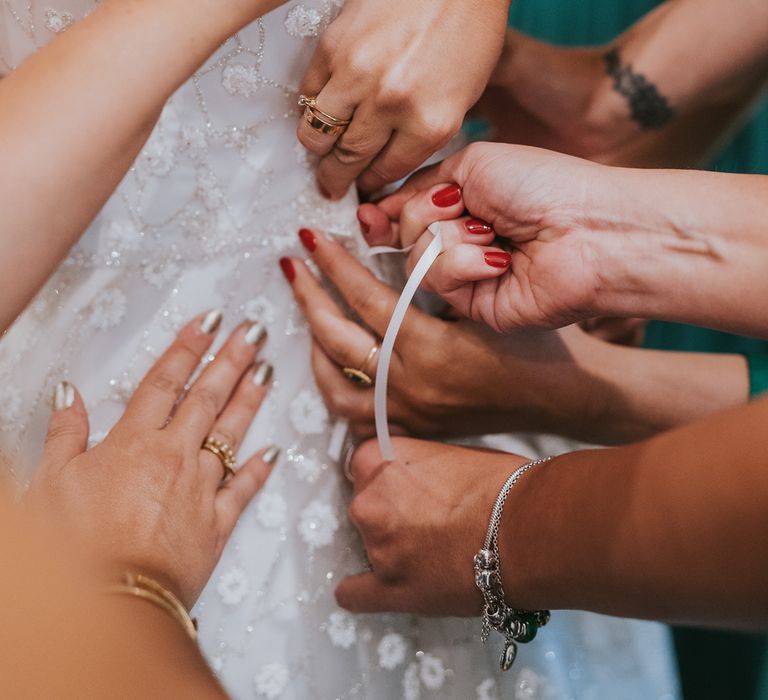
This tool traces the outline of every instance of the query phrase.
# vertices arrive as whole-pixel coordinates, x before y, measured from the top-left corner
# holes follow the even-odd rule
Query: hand
[[[399,438],[394,441],[397,461],[382,464],[376,443],[368,442],[357,451],[351,463],[354,495],[350,508],[350,518],[360,532],[372,571],[348,577],[339,584],[335,596],[341,606],[355,613],[396,612],[433,616],[475,616],[481,613],[482,598],[474,582],[473,557],[482,548],[494,502],[503,484],[515,469],[529,461],[513,455]]]
[[[28,499],[60,527],[71,528],[74,537],[94,553],[114,577],[127,571],[157,577],[190,608],[206,583],[243,509],[268,478],[278,454],[272,449],[247,459],[231,478],[226,479],[220,459],[200,446],[209,435],[224,441],[236,451],[266,393],[263,380],[270,373],[253,365],[256,352],[264,336],[257,325],[239,327],[184,395],[184,387],[211,346],[215,334],[210,315],[188,325],[143,380],[122,417],[102,443],[87,450],[88,426],[84,403],[71,385],[58,386],[43,459]]]
[[[605,404],[614,391],[604,386],[602,402],[594,399],[602,383],[590,373],[590,358],[599,357],[606,363],[603,343],[589,338],[575,326],[558,332],[519,332],[512,336],[499,336],[470,321],[453,322],[430,316],[413,306],[406,316],[393,354],[388,389],[388,415],[394,432],[423,436],[449,436],[497,433],[519,430],[593,435],[593,425],[605,425],[591,408]],[[399,296],[339,245],[319,232],[304,229],[299,236],[322,274],[334,285],[360,322],[351,321],[304,263],[296,259],[282,263],[292,265],[294,295],[309,324],[313,337],[312,360],[316,382],[333,414],[348,419],[353,432],[358,438],[375,435],[373,388],[361,388],[343,376],[342,367],[361,368],[374,377],[376,357],[363,367],[371,348],[381,341]],[[591,396],[588,404],[582,399]]]
[[[608,314],[611,299],[606,292],[606,278],[612,273],[620,274],[622,267],[606,268],[608,260],[627,258],[626,245],[648,220],[655,224],[653,215],[644,210],[641,196],[634,200],[620,187],[620,171],[538,149],[494,144],[474,144],[436,166],[418,174],[400,191],[375,205],[365,205],[359,212],[370,244],[416,245],[408,258],[411,269],[433,237],[426,229],[431,222],[441,220],[445,249],[425,279],[425,287],[439,294],[462,313],[503,333],[522,327],[562,327],[591,316]],[[490,245],[495,237],[510,248],[511,252]],[[468,209],[472,218],[461,216]]]
[[[459,131],[466,112],[478,100],[498,59],[503,44],[509,0],[423,0],[415,3],[410,0],[348,0],[339,16],[324,33],[301,87],[302,95],[317,96],[317,107],[333,117],[353,120],[341,138],[316,132],[302,118],[297,138],[312,152],[322,157],[318,171],[319,187],[331,198],[340,198],[357,178],[360,188],[369,193],[408,175],[442,147]]]

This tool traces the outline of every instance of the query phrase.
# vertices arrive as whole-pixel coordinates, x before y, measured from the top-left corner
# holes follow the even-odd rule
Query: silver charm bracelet
[[[516,470],[509,478],[501,489],[494,505],[483,549],[478,552],[474,559],[475,581],[484,598],[484,605],[482,619],[482,643],[487,642],[492,627],[505,637],[505,643],[500,662],[501,669],[506,672],[513,664],[517,654],[517,644],[531,642],[535,637],[539,628],[547,624],[550,618],[550,611],[525,611],[512,609],[505,603],[505,595],[502,583],[499,559],[498,538],[502,513],[509,493],[521,476],[530,470],[553,459],[549,457],[527,463]]]

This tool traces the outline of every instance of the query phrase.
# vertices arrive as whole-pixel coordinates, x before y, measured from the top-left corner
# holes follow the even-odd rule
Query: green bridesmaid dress
[[[768,700],[768,667],[765,637],[688,629],[675,629],[675,640],[684,694],[687,700]],[[594,45],[608,42],[635,21],[661,3],[657,0],[513,0],[509,23],[527,34],[561,45]],[[690,351],[740,353],[748,358],[752,396],[768,391],[768,342],[685,325],[655,322],[649,325],[646,341],[648,347]],[[756,107],[752,120],[734,137],[729,145],[710,165],[710,169],[728,172],[768,174],[768,102]]]

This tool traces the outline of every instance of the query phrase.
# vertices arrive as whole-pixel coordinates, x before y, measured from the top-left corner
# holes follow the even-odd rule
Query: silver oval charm
[[[508,671],[515,661],[517,653],[517,646],[514,641],[510,640],[506,642],[500,661],[500,664],[502,671]]]

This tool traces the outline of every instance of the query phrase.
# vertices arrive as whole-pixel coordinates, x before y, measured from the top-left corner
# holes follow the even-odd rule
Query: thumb
[[[49,422],[42,462],[43,468],[47,470],[58,470],[87,449],[89,430],[88,416],[82,399],[73,385],[68,382],[61,382],[55,388],[53,398],[53,409]]]
[[[337,587],[335,593],[336,602],[341,607],[353,613],[366,613],[397,612],[395,592],[391,585],[381,582],[372,571],[345,577]]]

